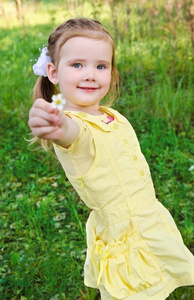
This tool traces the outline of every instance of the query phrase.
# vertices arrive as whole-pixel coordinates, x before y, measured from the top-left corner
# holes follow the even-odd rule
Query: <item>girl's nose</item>
[[[91,68],[89,69],[87,69],[84,75],[84,80],[87,81],[95,81],[95,71]]]

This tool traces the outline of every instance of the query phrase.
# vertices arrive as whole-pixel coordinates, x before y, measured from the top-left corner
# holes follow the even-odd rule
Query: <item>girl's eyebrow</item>
[[[100,60],[99,59],[98,64],[104,64],[108,66],[112,65],[111,64],[111,61],[104,60]]]
[[[86,61],[84,60],[86,59],[77,58],[73,58],[67,61],[69,63],[77,61],[82,62]]]

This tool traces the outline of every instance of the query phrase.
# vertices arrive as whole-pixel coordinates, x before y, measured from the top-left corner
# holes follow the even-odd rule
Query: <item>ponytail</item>
[[[58,94],[59,92],[58,88],[52,83],[51,82],[48,78],[49,77],[40,76],[37,80],[33,90],[33,98],[34,102],[37,98],[42,98],[46,100],[47,102],[51,103],[52,101],[51,97],[55,94]]]

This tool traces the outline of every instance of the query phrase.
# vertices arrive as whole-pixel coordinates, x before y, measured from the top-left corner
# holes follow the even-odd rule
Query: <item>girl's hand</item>
[[[52,141],[57,144],[65,147],[69,146],[72,142],[76,140],[79,134],[79,127],[77,123],[62,113],[57,109],[53,108],[50,103],[46,102],[43,98],[38,98],[34,103],[29,113],[29,119],[28,123],[31,130],[34,135],[39,138]]]
[[[52,140],[56,138],[56,131],[57,131],[59,127],[58,126],[60,122],[59,114],[58,110],[53,108],[50,103],[46,102],[44,99],[38,98],[34,103],[29,113],[29,119],[28,123],[31,130],[33,134],[39,138],[45,139]]]

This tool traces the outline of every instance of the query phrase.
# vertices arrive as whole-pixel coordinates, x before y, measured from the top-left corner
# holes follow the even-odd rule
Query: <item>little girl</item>
[[[99,289],[103,300],[119,299],[132,300],[164,300],[176,287],[194,284],[194,259],[192,255],[183,243],[182,238],[170,214],[156,198],[149,168],[142,153],[135,133],[129,122],[118,112],[108,105],[104,106],[99,105],[102,99],[111,99],[117,91],[119,78],[114,59],[115,51],[114,42],[110,34],[99,22],[83,18],[69,20],[57,27],[48,39],[48,47],[44,48],[40,58],[33,68],[36,75],[41,75],[38,79],[34,89],[34,95],[35,101],[30,111],[29,118],[29,125],[33,134],[44,142],[48,141],[52,143],[57,156],[69,180],[81,198],[91,210],[86,226],[87,236],[87,256],[84,268],[84,281],[86,286]],[[55,105],[51,104],[53,94],[58,94],[57,85],[66,101],[63,114],[57,106],[57,102],[63,101],[56,98]]]

